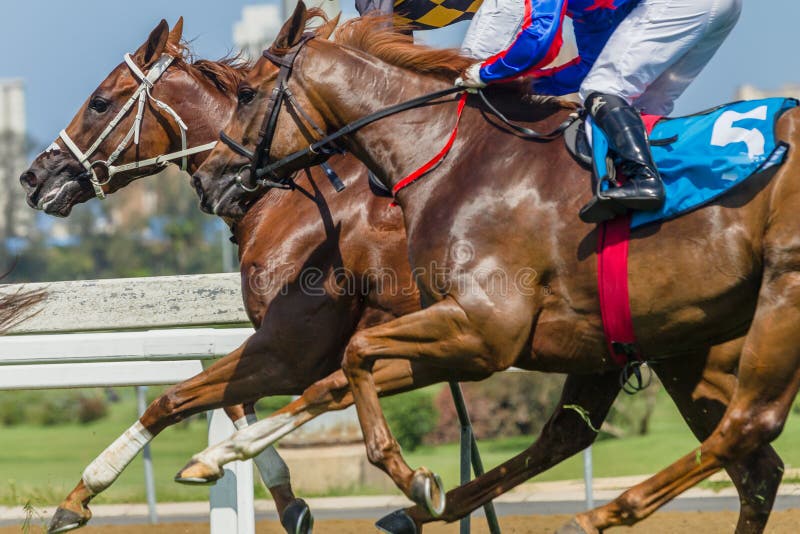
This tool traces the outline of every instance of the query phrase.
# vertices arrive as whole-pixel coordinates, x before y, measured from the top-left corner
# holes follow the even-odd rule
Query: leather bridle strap
[[[268,160],[281,109],[285,100],[319,136],[324,136],[324,132],[299,104],[287,85],[295,60],[305,44],[314,38],[314,34],[306,33],[287,55],[279,56],[275,54],[269,49],[263,51],[263,56],[280,68],[258,136],[255,151],[250,150],[221,131],[219,135],[221,140],[236,153],[250,160],[252,168],[261,168],[265,159]],[[268,178],[258,179],[253,187],[249,187],[242,182],[241,171],[236,180],[239,187],[251,192],[263,187],[271,187],[289,189],[293,187],[291,178],[281,178],[273,174]],[[322,167],[336,191],[344,190],[344,184],[329,165],[323,163]],[[321,152],[327,155],[344,152],[337,148],[321,147]],[[304,125],[295,119],[301,132],[308,140],[309,134]]]
[[[406,111],[420,107],[433,101],[457,93],[466,91],[461,87],[451,87],[446,89],[418,97],[384,109],[366,116],[353,122],[313,143],[309,147],[291,154],[262,168],[255,168],[253,172],[258,180],[265,176],[304,157],[311,155],[318,155],[327,146],[339,139],[384,118]]]
[[[269,159],[269,154],[275,134],[280,113],[287,90],[287,83],[292,72],[294,61],[307,42],[314,38],[314,34],[307,34],[302,35],[300,42],[295,45],[289,53],[283,56],[276,56],[268,49],[263,51],[262,55],[280,68],[279,73],[269,101],[267,113],[261,126],[253,163],[255,169],[260,167],[264,158]]]

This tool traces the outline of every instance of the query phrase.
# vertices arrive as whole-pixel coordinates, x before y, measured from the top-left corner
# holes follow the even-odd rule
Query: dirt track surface
[[[661,512],[631,529],[613,529],[608,532],[643,534],[673,534],[687,532],[700,532],[704,534],[733,533],[738,514],[734,512]],[[157,526],[139,525],[105,526],[87,527],[76,532],[83,534],[209,534],[209,525],[198,523],[171,523]],[[569,516],[511,516],[500,518],[503,534],[552,534],[556,528],[569,520]],[[376,532],[371,521],[328,520],[317,522],[314,530],[315,534],[364,534]],[[773,513],[766,533],[797,534],[800,523],[800,510],[788,510]],[[457,534],[459,526],[455,525],[433,525],[425,528],[424,534]],[[286,534],[275,522],[259,522],[255,531],[259,534]],[[473,518],[472,534],[489,534],[483,519]],[[0,527],[0,534],[19,534],[23,530],[18,527]],[[42,531],[37,527],[30,530],[31,534],[37,534]]]

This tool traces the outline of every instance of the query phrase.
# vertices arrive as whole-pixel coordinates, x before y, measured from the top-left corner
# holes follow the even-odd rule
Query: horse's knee
[[[349,374],[355,371],[361,370],[366,365],[369,347],[369,344],[365,336],[361,335],[360,333],[356,333],[349,342],[346,348],[342,365],[344,371]]]
[[[779,436],[783,429],[786,417],[786,411],[780,407],[770,407],[762,410],[739,410],[729,413],[721,423],[716,434],[721,437],[721,442],[716,452],[724,461],[732,461],[739,460],[754,452],[760,447],[770,443]]]
[[[152,402],[148,407],[143,416],[150,424],[159,423],[164,423],[168,425],[180,422],[183,418],[180,408],[183,403],[180,401],[180,397],[175,393],[175,388],[171,388]]]

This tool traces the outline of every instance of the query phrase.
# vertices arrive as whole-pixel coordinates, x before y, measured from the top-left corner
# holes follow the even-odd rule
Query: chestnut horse
[[[448,369],[450,380],[467,380],[515,367],[570,374],[576,401],[602,407],[615,393],[616,369],[606,350],[596,290],[596,229],[568,221],[588,198],[584,170],[572,159],[561,142],[529,142],[489,123],[478,100],[470,98],[461,122],[460,133],[448,157],[421,180],[395,195],[404,215],[410,258],[426,309],[354,334],[347,347],[343,365],[357,406],[370,460],[386,471],[405,494],[424,506],[409,511],[418,525],[433,518],[440,488],[430,470],[408,468],[380,410],[373,366],[388,359]],[[800,382],[800,343],[793,339],[800,313],[800,262],[794,204],[800,201],[800,185],[793,180],[800,158],[792,151],[783,167],[756,177],[716,202],[676,220],[634,230],[630,248],[631,308],[642,349],[656,370],[697,378],[712,346],[728,342],[739,357],[731,400],[714,429],[706,434],[699,448],[605,506],[577,515],[562,532],[596,532],[615,525],[633,524],[721,468],[734,468],[774,487],[783,469],[769,445],[780,433]],[[304,150],[315,137],[313,123],[330,132],[413,97],[446,89],[469,61],[454,52],[427,50],[369,19],[355,20],[337,32],[335,42],[304,37],[307,16],[301,4],[271,49],[271,59],[294,62],[288,82],[294,101],[278,115],[273,141],[264,159],[274,161]],[[369,166],[388,190],[425,163],[451,135],[458,101],[451,98],[388,118],[344,137],[340,142]],[[562,450],[576,435],[563,433],[547,457],[538,444],[447,496],[443,518],[452,521],[563,458]],[[228,151],[218,146],[194,178],[211,204],[224,211],[232,192],[252,174]],[[257,66],[247,79],[247,101],[259,111],[227,134],[254,145],[277,69]],[[538,131],[552,131],[574,108],[557,100],[542,100],[530,111]],[[252,451],[241,438],[197,456],[187,472],[202,472],[211,462]],[[509,291],[496,291],[486,273],[503,273],[510,279],[530,271],[537,273],[536,288],[512,286]],[[777,126],[778,137],[793,146],[800,140],[797,109],[783,115]],[[289,407],[272,420],[257,424],[273,430],[309,416]],[[545,436],[574,417],[561,411],[544,429]],[[307,152],[292,164],[299,167],[321,161],[325,154]],[[739,521],[738,532],[761,532],[766,516],[757,522]],[[242,438],[257,436],[256,425],[239,433]],[[285,179],[290,167],[276,171],[275,179]]]
[[[256,331],[242,346],[195,377],[177,385],[152,402],[137,424],[98,457],[59,507],[48,530],[61,533],[84,525],[92,518],[88,505],[93,497],[108,488],[142,446],[162,430],[192,414],[222,406],[238,425],[255,416],[251,404],[261,396],[300,394],[311,384],[334,372],[322,385],[324,391],[342,399],[349,387],[340,367],[343,351],[353,331],[419,310],[419,298],[405,255],[405,239],[400,214],[370,192],[365,167],[352,156],[333,161],[351,195],[336,195],[324,172],[316,168],[307,172],[309,196],[281,193],[244,199],[231,217],[239,249],[245,306]],[[181,41],[182,21],[170,31],[163,20],[131,59],[144,74],[163,53],[173,56],[173,61],[150,90],[152,97],[171,107],[187,124],[187,147],[203,146],[214,140],[236,107],[236,88],[246,68],[231,62],[187,61],[188,53]],[[96,196],[86,170],[59,138],[49,150],[38,156],[21,178],[30,205],[55,215],[67,216],[75,205]],[[134,93],[139,83],[126,62],[118,66],[90,97],[65,131],[81,151],[104,131],[110,119]],[[131,145],[121,152],[117,161],[122,166],[181,149],[180,128],[158,108],[147,106],[143,115],[138,146]],[[291,533],[310,530],[304,504],[295,499],[288,481],[288,472],[274,450],[256,463],[276,502],[283,524]],[[108,175],[106,166],[100,165],[94,170],[103,194],[111,194],[132,181],[162,170],[157,164]],[[91,158],[103,161],[122,143],[134,120],[129,116],[110,131]],[[384,367],[386,387],[399,390],[415,386],[408,363],[395,361]],[[342,292],[336,277],[344,270],[357,278],[357,293]],[[207,151],[189,155],[186,167],[193,172],[207,156]],[[317,387],[306,392],[305,400],[328,402]],[[123,439],[128,454],[123,461],[111,456]],[[376,284],[384,271],[394,290],[383,291]],[[440,371],[419,374],[430,382],[444,380]],[[133,431],[148,439],[135,441],[126,436]],[[110,463],[114,469],[98,474],[98,466]],[[329,32],[337,21],[333,21],[319,31]],[[364,216],[356,222],[352,219],[355,212]]]
[[[253,401],[262,396],[283,393],[301,393],[306,386],[326,373],[314,369],[324,347],[306,343],[304,354],[311,360],[308,366],[294,365],[287,370],[284,360],[291,347],[289,340],[278,342],[265,333],[269,325],[263,321],[270,300],[262,297],[257,286],[248,282],[247,273],[266,263],[270,251],[249,237],[269,231],[270,219],[259,217],[260,209],[254,209],[251,217],[238,225],[236,233],[242,244],[243,287],[248,314],[254,325],[263,329],[250,338],[247,343],[194,378],[171,389],[151,404],[139,422],[152,438],[165,428],[180,421],[191,414],[222,406],[238,428],[254,420]],[[155,28],[147,40],[131,57],[137,68],[146,73],[160,57],[169,56],[173,61],[150,89],[150,96],[169,106],[187,126],[185,143],[189,149],[206,146],[214,140],[235,109],[237,86],[249,65],[235,60],[189,62],[189,51],[181,41],[183,22],[181,18],[171,32],[164,20]],[[59,138],[49,150],[38,156],[20,179],[26,191],[28,204],[53,215],[67,216],[74,205],[91,199],[96,193],[84,168]],[[133,76],[128,65],[123,62],[107,77],[79,111],[66,130],[68,138],[81,147],[89,147],[109,122],[109,115],[115,114],[135,92],[141,81]],[[179,124],[155,104],[144,108],[138,145],[132,144],[119,155],[118,163],[125,165],[179,151],[182,145]],[[278,511],[291,532],[297,532],[297,523],[309,528],[310,517],[305,504],[293,496],[286,467],[273,449],[256,459],[256,464],[277,505]],[[49,527],[49,532],[62,532],[85,525],[92,516],[87,504],[96,495],[110,486],[124,467],[124,462],[112,477],[101,482],[94,480],[91,487],[82,479],[59,507]],[[164,166],[156,163],[108,176],[108,169],[102,165],[96,168],[96,177],[104,195],[113,193],[136,179],[158,173]],[[109,132],[92,159],[107,160],[114,149],[122,143],[133,122],[133,117],[128,117]],[[194,171],[209,153],[207,149],[187,156],[187,170]],[[269,369],[260,380],[253,380],[256,370]],[[133,455],[144,445],[142,441],[132,451]],[[237,387],[228,392],[229,383],[237,383]]]

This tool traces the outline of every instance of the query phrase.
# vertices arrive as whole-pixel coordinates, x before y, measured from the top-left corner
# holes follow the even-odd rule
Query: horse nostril
[[[19,178],[21,185],[26,186],[33,188],[37,187],[38,183],[35,175],[31,170],[23,172]]]
[[[194,174],[191,179],[191,183],[198,195],[201,195],[203,191],[201,178],[198,174]]]

